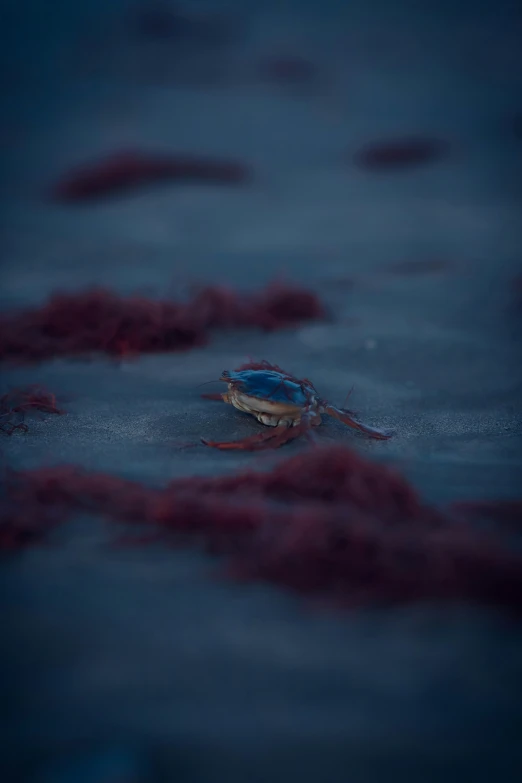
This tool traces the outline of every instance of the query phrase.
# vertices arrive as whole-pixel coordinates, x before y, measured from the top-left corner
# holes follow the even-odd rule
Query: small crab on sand
[[[223,400],[242,412],[252,415],[261,423],[271,429],[237,441],[224,442],[201,439],[205,445],[219,449],[256,450],[272,447],[276,448],[303,434],[310,434],[311,428],[320,425],[322,421],[321,414],[326,414],[375,439],[385,440],[391,437],[392,433],[384,430],[375,429],[356,420],[352,412],[332,405],[320,397],[312,383],[306,379],[300,380],[289,374],[277,366],[264,361],[259,363],[250,363],[241,367],[235,371],[224,371],[219,380],[228,383],[228,391],[221,394],[208,394],[202,395],[205,399]]]

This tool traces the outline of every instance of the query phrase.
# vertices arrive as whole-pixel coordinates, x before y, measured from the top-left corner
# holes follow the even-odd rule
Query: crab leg
[[[255,435],[236,441],[209,441],[202,438],[202,443],[210,447],[217,448],[223,450],[258,450],[271,447],[276,445],[275,441],[278,440],[281,436],[290,432],[289,428],[285,425],[278,425],[280,426],[268,428]]]
[[[228,393],[209,393],[207,394],[203,394],[200,396],[204,399],[206,399],[216,401],[223,401],[228,402]]]
[[[236,441],[225,442],[202,440],[205,445],[223,450],[261,450],[267,448],[277,448],[294,439],[302,435],[304,431],[310,428],[302,424],[292,427],[285,425],[280,425],[268,428],[258,434]]]
[[[324,412],[328,415],[355,429],[360,431],[373,438],[382,440],[389,439],[392,435],[391,431],[381,430],[369,426],[355,420],[350,412],[336,407],[327,403],[324,407]]]

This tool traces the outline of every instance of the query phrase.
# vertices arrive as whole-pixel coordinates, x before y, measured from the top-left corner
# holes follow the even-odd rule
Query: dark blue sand
[[[398,432],[390,442],[368,441],[330,419],[317,432],[321,442],[340,442],[402,469],[430,502],[520,496],[522,481],[522,313],[512,310],[512,278],[521,272],[521,142],[514,132],[522,88],[521,18],[514,2],[495,2],[239,2],[191,4],[233,13],[238,40],[145,41],[124,26],[123,2],[6,2],[4,64],[1,303],[10,307],[40,303],[56,288],[77,290],[93,284],[163,296],[179,296],[193,283],[216,281],[251,288],[282,274],[318,291],[336,319],[268,336],[255,331],[216,334],[207,349],[122,363],[55,361],[2,374],[3,387],[42,382],[67,401],[68,415],[34,420],[29,433],[2,440],[3,459],[16,468],[70,462],[158,484],[179,476],[228,473],[277,461],[282,454],[219,453],[203,446],[181,451],[179,445],[205,438],[232,440],[254,434],[260,425],[226,405],[201,400],[199,385],[255,356],[311,379],[321,395],[340,406],[353,385],[350,403],[364,421]],[[521,717],[522,636],[519,624],[496,613],[446,606],[334,615],[271,587],[228,585],[214,578],[215,563],[202,554],[154,548],[114,551],[97,519],[79,519],[45,546],[1,563],[3,780],[41,783],[379,783],[383,781],[512,781],[522,772]],[[244,159],[259,172],[255,183],[243,189],[183,185],[152,188],[82,208],[53,205],[44,198],[48,188],[68,168],[125,146],[158,151],[192,152]],[[350,161],[369,142],[423,133],[450,140],[449,158],[406,171],[366,172]],[[317,64],[322,79],[306,88],[262,83],[258,61],[284,55],[305,57]],[[397,263],[445,261],[442,271],[410,276],[392,272]],[[287,456],[308,447],[301,439],[283,450]]]

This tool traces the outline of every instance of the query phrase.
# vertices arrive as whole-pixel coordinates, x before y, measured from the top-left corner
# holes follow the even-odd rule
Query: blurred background
[[[282,276],[318,294],[332,319],[266,335],[256,330],[217,334],[207,347],[184,354],[149,356],[127,363],[53,361],[4,372],[5,384],[41,383],[71,399],[68,416],[33,423],[30,438],[3,439],[4,462],[19,469],[71,462],[152,483],[192,474],[220,475],[257,464],[255,455],[172,450],[172,441],[252,435],[256,425],[199,399],[198,386],[252,356],[275,362],[312,381],[339,405],[353,385],[353,404],[371,423],[397,429],[389,445],[352,441],[341,425],[325,424],[324,442],[340,441],[401,470],[429,502],[520,497],[522,469],[520,326],[522,123],[522,12],[515,1],[377,0],[178,0],[2,0],[0,13],[2,86],[0,215],[2,240],[0,301],[5,310],[42,304],[52,292],[103,285],[117,292],[179,298],[198,283],[253,289]],[[202,554],[153,548],[115,552],[94,519],[79,519],[56,546],[41,547],[2,564],[3,780],[33,783],[291,783],[354,783],[399,778],[423,781],[519,779],[522,647],[519,627],[500,615],[459,607],[422,607],[336,616],[271,587],[230,585],[211,579],[212,561]],[[136,156],[205,158],[207,168],[187,181],[137,174],[115,194],[105,194],[107,159]],[[74,197],[78,170],[98,171],[101,193],[84,200]],[[236,165],[240,180],[232,186],[207,161]]]

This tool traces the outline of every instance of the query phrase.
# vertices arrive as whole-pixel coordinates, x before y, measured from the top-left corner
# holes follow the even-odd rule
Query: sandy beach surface
[[[368,423],[396,430],[391,442],[367,441],[331,419],[318,432],[319,443],[341,443],[400,470],[429,502],[520,498],[522,473],[522,299],[513,282],[522,272],[520,94],[522,70],[520,11],[511,2],[267,2],[185,3],[186,14],[217,12],[224,21],[210,36],[176,24],[168,36],[131,24],[126,2],[6,3],[3,136],[1,309],[5,310],[42,304],[52,292],[102,285],[119,292],[181,298],[196,284],[219,283],[251,291],[281,276],[317,292],[332,318],[268,334],[255,329],[212,333],[209,345],[186,353],[144,356],[128,361],[58,359],[20,368],[3,368],[1,390],[39,382],[66,400],[67,416],[31,418],[29,432],[2,438],[2,462],[18,470],[68,462],[157,485],[182,476],[232,474],[240,468],[266,466],[309,447],[300,439],[276,453],[224,453],[185,442],[243,437],[258,432],[258,423],[226,406],[200,399],[200,386],[253,356],[312,379],[324,396],[340,404],[353,385],[350,403]],[[229,584],[215,577],[215,562],[199,551],[107,547],[108,533],[96,518],[80,518],[45,545],[2,560],[1,579],[4,780],[34,783],[247,783],[362,783],[366,781],[515,781],[522,770],[521,721],[522,636],[519,625],[500,613],[458,606],[430,606],[331,613],[273,586]],[[252,181],[238,187],[166,182],[81,205],[53,203],[48,190],[64,172],[123,148],[240,160],[253,169]],[[424,165],[373,170],[357,164],[356,155],[365,146],[412,135],[447,140],[447,154]],[[314,68],[278,70],[276,79],[266,64],[301,59]]]

